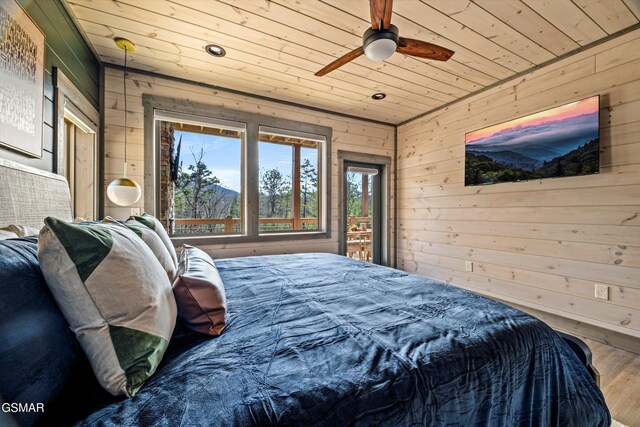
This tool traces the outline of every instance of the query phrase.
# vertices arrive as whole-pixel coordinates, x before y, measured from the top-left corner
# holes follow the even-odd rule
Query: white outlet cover
[[[609,288],[607,285],[595,284],[594,295],[596,299],[600,299],[607,300],[609,299]]]
[[[466,261],[465,266],[465,270],[471,272],[473,272],[473,262],[471,261]]]

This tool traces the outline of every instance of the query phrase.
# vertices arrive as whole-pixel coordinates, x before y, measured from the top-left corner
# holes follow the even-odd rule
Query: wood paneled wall
[[[401,126],[398,130],[398,267],[499,299],[640,338],[640,30],[636,30]],[[467,132],[596,94],[601,94],[601,169],[599,175],[553,179],[475,187],[464,187],[464,137]],[[610,285],[610,301],[594,299],[594,283]],[[464,271],[467,260],[473,261],[473,272]]]
[[[338,252],[338,213],[339,199],[337,150],[343,150],[394,157],[394,127],[360,120],[350,119],[306,109],[234,94],[195,84],[128,71],[127,91],[128,95],[128,129],[124,129],[124,112],[122,70],[107,67],[105,71],[105,185],[121,174],[124,157],[124,131],[128,132],[128,163],[130,176],[142,185],[144,172],[144,142],[143,137],[144,117],[142,94],[149,94],[193,101],[199,103],[262,114],[330,127],[333,129],[331,165],[331,238],[263,243],[246,243],[203,246],[203,248],[218,258],[228,257],[303,252]],[[128,215],[125,209],[116,207],[107,199],[105,203],[105,214],[120,217]],[[137,206],[143,208],[144,195]],[[388,225],[393,226],[393,211]],[[396,241],[392,229],[391,242]]]
[[[87,98],[95,108],[99,109],[99,88],[100,68],[99,63],[82,37],[60,0],[35,0],[31,1],[19,0],[20,4],[45,35],[46,48],[45,59],[43,126],[43,158],[34,158],[0,146],[0,157],[52,172],[53,168],[55,146],[53,129],[55,117],[54,96],[53,67],[58,67]]]

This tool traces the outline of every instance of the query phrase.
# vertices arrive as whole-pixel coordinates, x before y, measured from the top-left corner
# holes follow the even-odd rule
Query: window
[[[321,237],[329,237],[329,161],[331,129],[325,127],[276,118],[177,101],[166,102],[152,97],[145,97],[146,128],[155,130],[150,137],[154,144],[153,158],[145,160],[145,174],[156,177],[153,182],[145,181],[145,206],[155,206],[155,214],[167,228],[175,241],[189,243],[189,239],[199,239],[198,243],[234,242]]]
[[[289,136],[285,133],[281,134],[272,131],[259,133],[259,166],[260,172],[259,215],[259,228],[260,232],[283,231],[318,230],[320,226],[318,219],[320,196],[318,177],[318,150],[320,141],[313,140],[303,137]]]
[[[161,156],[160,191],[160,220],[166,219],[172,235],[199,235],[242,234],[244,230],[243,202],[242,157],[245,134],[244,124],[235,123],[208,122],[182,118],[177,116],[158,116],[157,128],[160,139]]]

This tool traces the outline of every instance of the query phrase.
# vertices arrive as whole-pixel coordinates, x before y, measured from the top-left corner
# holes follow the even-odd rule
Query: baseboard
[[[578,321],[565,318],[560,316],[506,301],[500,301],[506,304],[512,306],[528,313],[542,320],[553,328],[581,338],[586,338],[640,355],[640,339],[627,335]]]

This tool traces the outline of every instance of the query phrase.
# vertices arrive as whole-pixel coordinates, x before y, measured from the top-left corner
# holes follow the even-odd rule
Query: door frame
[[[391,210],[391,202],[390,198],[391,190],[390,174],[392,161],[391,157],[342,150],[338,150],[338,186],[339,192],[338,207],[338,249],[340,254],[346,254],[346,229],[348,222],[345,202],[345,163],[354,162],[375,165],[381,167],[381,216],[380,220],[381,228],[380,233],[381,265],[389,265],[391,258],[390,250],[391,232],[390,226]]]
[[[55,147],[53,172],[60,175],[64,175],[64,167],[66,154],[65,149],[65,119],[69,120],[76,126],[85,132],[94,134],[94,189],[94,210],[97,219],[100,209],[100,189],[105,185],[101,180],[100,161],[99,157],[100,153],[99,141],[100,115],[98,111],[59,68],[53,67],[55,119],[54,120],[54,139]]]

